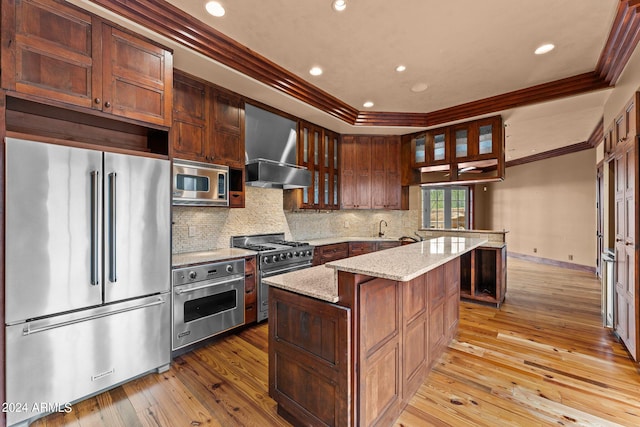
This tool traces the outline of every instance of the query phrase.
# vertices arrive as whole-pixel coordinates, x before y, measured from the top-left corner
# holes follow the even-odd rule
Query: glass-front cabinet
[[[413,168],[421,172],[421,184],[432,184],[446,182],[493,180],[504,179],[504,156],[503,125],[501,116],[496,116],[453,125],[447,127],[416,133],[411,140],[412,153],[411,163]]]
[[[299,123],[298,164],[307,168],[311,173],[311,187],[299,189],[300,199],[296,207],[302,209],[339,209],[339,167],[338,154],[339,134],[303,121]]]
[[[417,135],[412,139],[412,147],[413,151],[412,166],[417,167],[446,164],[450,161],[449,133],[447,128],[443,128],[428,131]]]

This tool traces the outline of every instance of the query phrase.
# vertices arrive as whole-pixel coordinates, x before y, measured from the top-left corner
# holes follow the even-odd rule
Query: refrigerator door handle
[[[93,320],[113,315],[160,305],[166,303],[166,299],[160,298],[158,300],[153,302],[131,307],[129,307],[113,311],[108,311],[90,316],[66,321],[31,329],[30,324],[27,324],[23,329],[22,335],[25,336],[31,335],[42,332],[79,323]]]
[[[99,217],[99,171],[91,171],[91,285],[95,286],[100,284],[99,275],[99,268],[100,264],[99,257],[100,234]]]
[[[117,234],[116,225],[116,172],[109,173],[109,185],[110,189],[109,198],[109,246],[110,250],[109,259],[109,280],[114,283],[117,282],[116,246],[116,238]]]

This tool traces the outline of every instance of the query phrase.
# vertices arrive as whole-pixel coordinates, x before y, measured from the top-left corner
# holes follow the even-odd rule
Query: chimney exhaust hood
[[[290,189],[307,187],[311,185],[311,173],[305,168],[296,166],[297,122],[246,103],[245,108],[245,153],[246,185],[265,188],[277,188]]]

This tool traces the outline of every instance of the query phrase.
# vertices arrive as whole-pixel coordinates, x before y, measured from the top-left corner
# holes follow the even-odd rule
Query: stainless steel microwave
[[[209,164],[185,160],[174,159],[173,164],[173,205],[180,205],[213,206],[229,206],[228,189],[229,185],[228,181],[229,169],[227,166]]]

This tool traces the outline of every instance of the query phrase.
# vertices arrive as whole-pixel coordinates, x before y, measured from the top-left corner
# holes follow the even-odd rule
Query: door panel
[[[105,154],[105,303],[170,290],[170,166],[169,161],[110,153]]]
[[[6,145],[6,323],[43,316],[100,304],[102,300],[100,260],[101,235],[99,228],[93,235],[96,240],[92,242],[92,208],[94,208],[98,227],[101,213],[100,185],[97,190],[96,205],[92,207],[92,172],[98,172],[97,179],[101,179],[102,152],[7,138]],[[92,285],[92,261],[97,270],[93,271],[96,283]]]

